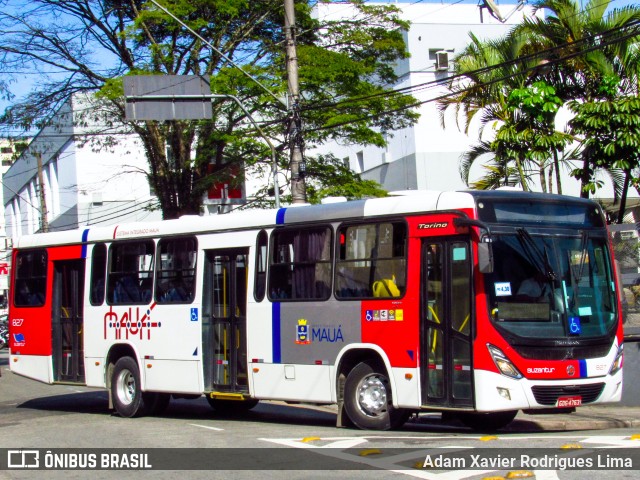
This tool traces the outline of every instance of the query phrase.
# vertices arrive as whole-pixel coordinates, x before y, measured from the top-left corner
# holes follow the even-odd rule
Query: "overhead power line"
[[[640,35],[640,28],[632,32],[608,41],[604,41],[572,53],[553,59],[545,58],[546,54],[562,50],[568,47],[580,46],[597,38],[606,39],[614,33],[639,26],[640,20],[623,27],[618,27],[599,34],[584,38],[578,41],[557,46],[518,58],[472,71],[454,75],[441,80],[435,80],[412,86],[404,87],[375,94],[337,102],[318,105],[309,105],[304,110],[316,110],[328,108],[339,108],[355,102],[360,102],[376,98],[411,93],[415,91],[428,89],[449,84],[456,80],[479,75],[538,58],[547,60],[546,65],[558,64],[570,59]],[[444,94],[436,97],[410,104],[398,109],[378,113],[358,120],[362,121],[372,117],[409,109],[428,103],[441,100],[483,87],[504,81],[533,71],[539,68],[538,64],[513,73],[482,83],[478,83],[461,90]],[[316,131],[334,128],[355,123],[355,121],[347,121],[329,126],[318,127],[309,131]]]

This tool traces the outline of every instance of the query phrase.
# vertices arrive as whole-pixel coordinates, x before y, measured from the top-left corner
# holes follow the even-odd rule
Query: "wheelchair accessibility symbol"
[[[575,335],[577,335],[581,334],[581,327],[580,318],[578,317],[570,317],[569,322],[569,328],[570,334]]]

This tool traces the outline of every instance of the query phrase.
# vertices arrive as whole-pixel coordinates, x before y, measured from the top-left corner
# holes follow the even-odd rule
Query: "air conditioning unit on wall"
[[[449,52],[445,51],[437,51],[436,54],[436,61],[435,65],[436,71],[445,71],[449,70]]]

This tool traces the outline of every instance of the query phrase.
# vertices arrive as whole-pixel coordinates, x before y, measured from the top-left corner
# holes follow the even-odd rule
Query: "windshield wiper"
[[[581,281],[588,253],[587,245],[588,237],[587,231],[583,230],[581,234],[581,238],[579,250],[580,252],[580,259],[578,265],[574,266],[569,263],[570,267],[573,293],[572,298],[572,305],[574,309],[579,307],[579,297],[580,281]],[[569,258],[569,262],[571,262],[571,258]]]
[[[543,251],[541,251],[530,233],[525,228],[518,228],[516,230],[521,241],[523,247],[530,258],[531,262],[539,272],[543,274],[549,281],[553,281],[557,279],[557,275],[550,263],[548,253],[546,247],[543,242]]]
[[[578,283],[582,277],[585,265],[588,252],[587,247],[588,235],[587,231],[583,230],[581,234],[580,253],[580,259],[579,263],[576,268],[572,267],[572,273],[574,277],[575,282]]]

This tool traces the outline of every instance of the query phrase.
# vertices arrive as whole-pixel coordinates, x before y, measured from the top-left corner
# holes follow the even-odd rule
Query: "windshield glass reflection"
[[[485,276],[491,318],[496,326],[522,338],[594,338],[609,335],[617,318],[614,286],[611,265],[605,238],[592,238],[585,232],[579,237],[555,237],[533,236],[523,229],[518,229],[516,234],[497,235],[493,242],[495,265],[494,273]]]

